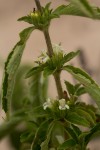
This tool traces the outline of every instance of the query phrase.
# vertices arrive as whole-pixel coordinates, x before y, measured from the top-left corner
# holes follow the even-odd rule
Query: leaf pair
[[[86,93],[86,91],[84,87],[82,86],[81,85],[81,84],[72,85],[70,82],[66,81],[65,80],[65,84],[67,89],[70,96],[77,96],[77,97],[82,95]]]
[[[26,78],[28,78],[35,74],[36,73],[38,73],[42,71],[44,72],[44,75],[45,77],[52,74],[57,71],[61,71],[63,67],[64,64],[68,62],[72,59],[77,55],[79,54],[79,50],[75,52],[71,52],[67,54],[66,53],[63,57],[63,53],[59,52],[54,53],[52,57],[47,60],[46,63],[42,64],[41,64],[38,66],[34,67],[30,70],[29,71],[26,75]]]

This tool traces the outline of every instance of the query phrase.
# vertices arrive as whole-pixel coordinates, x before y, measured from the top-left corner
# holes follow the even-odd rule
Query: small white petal
[[[43,108],[45,111],[48,106],[47,102],[46,101],[43,105]]]
[[[69,109],[69,107],[66,103],[65,107],[68,109]]]
[[[48,108],[52,108],[53,102],[51,101],[53,100],[49,98],[45,101],[48,101],[44,103],[43,105],[44,111],[48,106]]]
[[[46,63],[48,61],[49,57],[45,57],[44,59],[43,57],[43,63]]]
[[[67,108],[65,107],[59,106],[60,111],[61,110],[65,110]]]
[[[46,110],[48,106],[44,106],[43,109]]]
[[[46,103],[50,103],[51,101],[51,99],[49,97],[46,101],[48,102]]]

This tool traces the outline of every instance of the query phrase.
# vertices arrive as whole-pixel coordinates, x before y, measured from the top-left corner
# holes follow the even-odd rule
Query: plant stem
[[[55,74],[54,72],[54,77],[57,89],[59,99],[63,98],[64,96],[62,87],[60,79],[60,72],[56,72]],[[48,30],[49,29],[46,29],[43,31],[47,46],[48,53],[49,57],[52,57],[53,55],[53,50],[51,41],[50,36]],[[42,8],[39,0],[35,0],[36,5],[38,10],[41,12],[42,12],[42,9],[40,8]]]
[[[39,0],[35,0],[36,5],[39,11],[42,12],[41,5]]]
[[[59,99],[63,98],[64,96],[62,87],[60,77],[60,73],[56,72],[54,75],[54,77],[57,89]]]
[[[44,29],[44,36],[46,41],[48,52],[49,57],[52,57],[53,53],[53,50],[50,37],[48,30],[47,28],[45,31]]]

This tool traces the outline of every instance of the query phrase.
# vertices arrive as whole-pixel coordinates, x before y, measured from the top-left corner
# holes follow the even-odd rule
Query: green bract
[[[56,15],[52,15],[52,9],[50,9],[50,4],[52,3],[48,3],[45,7],[42,7],[41,12],[37,11],[31,12],[28,16],[24,16],[24,17],[18,19],[18,21],[24,21],[30,23],[28,24],[33,24],[34,25],[36,29],[42,30],[42,31],[47,29],[49,27],[51,19],[53,19],[53,18],[58,16]]]
[[[28,78],[34,74],[35,73],[37,73],[43,71],[45,77],[49,75],[54,74],[56,71],[61,72],[62,69],[64,64],[68,62],[72,59],[77,55],[79,54],[79,50],[75,52],[71,52],[67,54],[64,54],[63,50],[62,50],[61,46],[57,45],[54,45],[53,48],[54,53],[52,57],[50,59],[47,54],[42,57],[40,61],[35,61],[39,64],[38,65],[34,67],[30,70],[29,71],[26,75],[26,78]],[[45,60],[47,61],[42,61]]]

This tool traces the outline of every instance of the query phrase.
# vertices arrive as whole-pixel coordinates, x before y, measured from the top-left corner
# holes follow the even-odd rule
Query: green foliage
[[[53,131],[52,131],[54,127],[55,123],[55,120],[53,123],[52,121],[48,128],[46,140],[43,142],[42,142],[41,146],[41,150],[49,150],[49,146],[48,148],[49,145],[49,143],[51,136],[51,135]]]
[[[9,114],[9,109],[12,96],[13,89],[14,83],[15,78],[17,70],[19,66],[23,52],[24,48],[25,48],[26,42],[28,39],[31,33],[34,29],[34,27],[30,27],[28,28],[23,30],[20,34],[20,40],[15,46],[9,55],[5,64],[5,69],[3,82],[2,87],[2,107],[7,114]]]
[[[51,9],[50,8],[51,2],[46,4],[46,6],[41,8],[41,12],[37,10],[35,10],[28,15],[20,18],[19,17],[18,21],[24,21],[30,24],[33,24],[34,25],[36,29],[42,30],[42,31],[46,29],[50,26],[50,23],[52,19],[58,18],[62,15],[71,15],[87,17],[95,19],[100,19],[100,13],[99,8],[91,6],[88,2],[87,0],[70,0],[70,4],[66,5],[62,5],[56,8],[55,10]]]
[[[33,74],[38,73],[42,71],[43,71],[44,76],[47,77],[49,75],[53,74],[57,71],[61,71],[63,67],[64,64],[68,62],[72,59],[77,55],[79,54],[79,51],[73,52],[71,52],[67,54],[63,54],[63,51],[62,51],[60,46],[57,45],[57,47],[55,44],[54,49],[54,53],[52,57],[53,58],[48,58],[48,59],[45,63],[41,63],[41,61],[38,66],[34,67],[30,70],[29,71],[26,75],[25,77],[28,78],[32,76]]]
[[[90,125],[88,121],[86,120],[87,119],[81,116],[77,113],[75,112],[70,113],[72,112],[70,112],[67,117],[67,120],[71,123],[84,126],[86,127],[90,127]]]
[[[65,80],[65,84],[67,89],[70,96],[80,96],[86,93],[86,91],[84,87],[82,86],[81,85],[81,84],[72,85],[70,82],[66,81]]]
[[[28,72],[25,77],[26,78],[28,78],[37,73],[39,73],[43,70],[44,66],[45,65],[39,65],[41,66],[34,67],[30,70]]]
[[[41,98],[42,100],[41,93],[42,89],[40,88],[42,88],[41,79],[41,74],[40,73],[38,74],[34,74],[32,77],[32,79],[30,79],[30,83],[29,84],[30,88],[29,91],[30,99],[31,103],[34,107],[40,105],[41,103]]]
[[[49,127],[49,125],[51,121],[49,118],[49,120],[47,119],[46,121],[42,122],[38,129],[37,130],[35,134],[35,135],[32,145],[31,149],[34,150],[38,145],[40,150],[40,144],[38,138],[38,136],[41,141],[41,143],[45,140],[46,134]],[[45,129],[45,127],[46,127],[46,128]],[[51,128],[52,128],[52,127],[51,126]],[[50,133],[49,132],[49,134],[50,134]],[[49,138],[49,137],[48,136],[48,138]]]
[[[23,100],[25,102],[25,99],[27,99],[27,95],[26,92],[29,88],[30,87],[25,85],[27,85],[26,79],[25,81],[24,76],[26,72],[30,67],[30,65],[26,64],[28,65],[21,65],[18,70],[16,75],[15,84],[12,96],[11,105],[11,107],[12,111],[16,112],[15,111],[22,108],[23,106]],[[24,104],[25,107],[25,103]]]
[[[46,6],[41,8],[41,12],[40,12],[36,10],[35,12],[35,10],[32,12],[27,16],[22,17],[17,20],[20,21],[24,21],[30,24],[33,24],[34,25],[36,29],[42,30],[42,31],[48,28],[50,24],[51,19],[58,17],[56,14],[52,14],[52,9],[50,9],[50,4],[52,3],[47,3],[47,5]]]
[[[95,125],[85,137],[85,142],[87,145],[92,138],[93,138],[96,133],[96,132],[100,132],[100,123],[99,123]]]
[[[51,3],[47,3],[45,7],[41,7],[40,2],[35,0],[37,6],[37,10],[35,10],[28,15],[17,20],[24,21],[34,26],[24,29],[20,34],[20,40],[15,46],[9,55],[5,64],[4,73],[4,77],[2,87],[2,106],[4,110],[7,114],[8,117],[9,115],[10,108],[12,104],[12,115],[9,120],[5,121],[0,127],[0,139],[9,134],[10,134],[10,138],[16,150],[18,149],[23,150],[27,149],[36,150],[48,150],[52,148],[60,150],[68,149],[77,150],[87,150],[87,145],[90,141],[93,138],[100,133],[100,125],[99,121],[100,113],[100,88],[90,76],[84,71],[68,64],[70,60],[71,60],[79,54],[79,50],[75,52],[72,52],[65,54],[62,49],[60,45],[52,45],[51,40],[49,36],[48,30],[51,20],[55,18],[58,18],[62,15],[68,15],[81,16],[96,19],[100,19],[100,9],[96,7],[90,5],[87,0],[70,0],[68,5],[64,5],[58,6],[55,10],[50,8]],[[30,66],[23,68],[22,66],[17,75],[17,70],[18,70],[26,43],[31,33],[36,29],[42,30],[44,34],[48,33],[45,37],[46,37],[47,47],[47,51],[41,54],[39,58],[35,61],[35,65],[27,72]],[[47,76],[53,75],[56,82],[59,98],[48,98],[47,92],[48,90],[48,80]],[[63,90],[60,79],[60,74],[64,69],[71,74],[79,82],[74,85],[65,79],[66,90],[64,93]],[[96,103],[98,107],[95,108],[93,105],[89,105],[81,102],[82,97],[80,96],[86,93],[89,93]],[[23,129],[18,129],[18,136],[13,136],[16,132],[17,125],[23,125]],[[49,58],[48,52],[53,50],[52,54]],[[88,130],[84,131],[79,127],[82,126]],[[22,92],[24,88],[28,92]],[[21,79],[21,78],[24,78],[24,84]],[[17,141],[19,141],[19,135],[21,143]],[[25,78],[21,75],[24,74]],[[29,84],[27,87],[27,81]]]
[[[75,147],[76,143],[73,139],[68,139],[68,140],[63,143],[63,144],[59,146],[58,150],[62,150],[67,149],[74,147]]]
[[[67,71],[73,75],[75,79],[76,78],[81,84],[83,84],[86,90],[94,100],[96,103],[99,109],[100,109],[100,88],[90,76],[82,70],[78,68],[71,66],[65,66],[63,69]]]
[[[89,4],[87,0],[70,0],[70,3],[67,5],[62,5],[55,9],[53,13],[55,15],[59,15],[57,16],[64,15],[71,15],[78,16],[87,17],[95,19],[100,19],[100,12],[98,7],[92,6]]]

